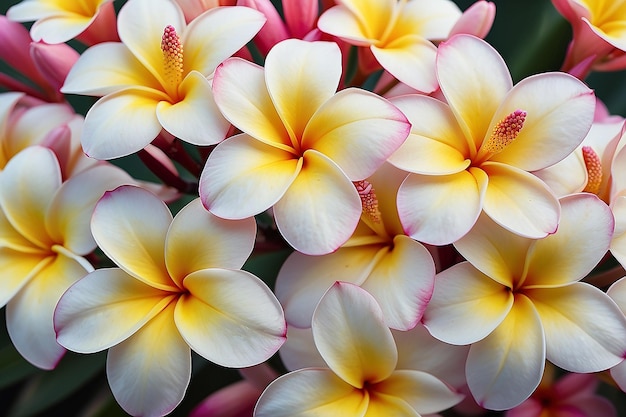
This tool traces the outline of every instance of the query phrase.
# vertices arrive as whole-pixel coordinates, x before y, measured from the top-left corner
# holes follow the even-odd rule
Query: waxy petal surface
[[[189,293],[181,296],[177,304],[174,316],[177,326],[185,340],[193,350],[207,359],[222,366],[233,367],[246,367],[255,365],[266,360],[274,354],[285,341],[286,327],[281,306],[271,291],[260,279],[245,271],[220,269],[204,269],[188,275],[183,282],[184,286]]]
[[[4,306],[21,288],[29,282],[32,277],[36,276],[41,269],[47,267],[53,260],[52,256],[45,257],[45,255],[38,253],[26,253],[7,247],[0,247],[0,281],[3,283],[0,287],[0,306]]]
[[[261,213],[276,203],[284,194],[294,181],[301,169],[302,162],[295,158],[293,154],[270,146],[244,134],[227,139],[218,145],[212,152],[206,163],[200,179],[199,191],[203,204],[208,210],[222,218],[233,219],[242,219]]]
[[[384,318],[379,306],[371,295],[359,287],[352,284],[336,282],[326,293],[318,305],[313,316],[312,327],[315,344],[329,367],[341,378],[353,387],[363,388],[366,383],[376,383],[388,378],[394,370],[397,362],[397,351],[393,337],[389,329],[384,323]]]
[[[519,404],[530,396],[538,386],[543,374],[546,354],[546,344],[540,318],[531,301],[525,295],[516,295],[513,306],[504,320],[489,336],[471,346],[467,360],[466,373],[469,387],[477,403],[486,408],[497,410],[509,409]]]
[[[159,289],[176,291],[178,289],[167,273],[164,257],[165,239],[169,226],[172,221],[172,216],[167,206],[153,194],[140,188],[132,186],[122,186],[111,192],[107,192],[99,201],[94,211],[91,224],[94,238],[104,253],[129,274],[149,285]]]
[[[355,187],[341,170],[330,159],[318,152],[309,149],[304,155],[302,169],[282,197],[274,206],[274,213],[276,224],[281,234],[290,245],[300,252],[311,255],[320,255],[329,253],[335,250],[348,240],[357,226],[362,210],[361,201]]]
[[[178,332],[173,319],[174,304],[170,304],[169,307],[156,316],[131,337],[110,349],[107,358],[107,378],[114,396],[125,411],[132,415],[148,415],[161,416],[170,413],[182,400],[191,376],[191,351]]]
[[[609,368],[622,361],[626,350],[626,319],[615,303],[602,291],[586,283],[575,283],[564,287],[527,290],[526,294],[533,302],[540,316],[546,334],[547,350],[547,359],[556,365],[566,370],[582,373],[595,372]]]
[[[376,43],[376,39],[377,31],[375,27],[373,30],[360,22],[358,15],[354,13],[346,7],[338,6],[327,10],[319,17],[317,26],[321,31],[338,37],[354,45],[361,46],[367,46]],[[373,14],[377,14],[374,10],[380,7],[381,17],[383,22],[384,16],[390,17],[390,1],[386,1],[386,5],[382,3],[372,3],[371,6],[374,7]]]
[[[92,353],[107,349],[127,339],[156,315],[163,311],[176,295],[149,286],[117,268],[94,270],[68,289],[61,298],[55,310],[54,321],[58,342],[70,350],[81,353]]]
[[[488,336],[505,318],[513,306],[514,298],[509,289],[480,272],[468,262],[461,262],[437,274],[435,281],[435,292],[424,313],[423,322],[433,336],[447,343],[462,345],[474,343]]]
[[[74,38],[84,31],[93,20],[93,16],[84,16],[72,13],[47,17],[37,20],[32,26],[30,32],[33,41],[43,41],[49,44],[58,44]]]

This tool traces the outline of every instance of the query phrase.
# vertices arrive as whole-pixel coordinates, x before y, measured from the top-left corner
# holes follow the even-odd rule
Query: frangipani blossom
[[[124,171],[111,165],[100,165],[82,171],[64,182],[56,155],[50,149],[40,146],[30,146],[15,155],[0,172],[0,306],[6,305],[7,329],[13,343],[22,356],[39,368],[53,369],[66,350],[56,342],[52,319],[55,306],[61,295],[68,287],[94,268],[84,257],[95,249],[96,245],[89,228],[89,221],[95,204],[105,191],[133,180]]]
[[[579,280],[586,276],[607,253],[613,229],[613,218],[607,205],[592,194],[582,193],[561,198],[562,214],[557,232],[543,239],[533,240],[517,236],[503,229],[485,215],[481,216],[474,229],[454,245],[467,260],[437,274],[434,293],[422,320],[433,336],[448,343],[463,345],[471,344],[466,366],[468,386],[479,405],[489,409],[509,409],[519,404],[531,395],[541,380],[546,359],[565,370],[581,373],[597,372],[616,366],[626,355],[626,319],[615,303],[601,290]]]
[[[299,369],[282,376],[269,385],[260,397],[255,410],[255,417],[322,417],[329,416],[355,417],[416,416],[434,413],[450,407],[459,402],[462,397],[437,378],[426,372],[399,367],[398,352],[392,333],[384,323],[382,312],[374,299],[364,290],[352,284],[337,282],[327,292],[321,300],[315,312],[312,323],[312,332],[315,345],[326,366]]]
[[[160,416],[171,412],[183,398],[191,373],[191,349],[212,362],[229,367],[248,367],[264,361],[274,354],[284,341],[286,331],[282,308],[268,287],[254,275],[239,269],[252,251],[256,228],[253,218],[236,221],[220,219],[208,213],[197,199],[188,204],[173,218],[167,206],[150,192],[131,186],[124,186],[105,194],[96,206],[91,223],[92,232],[99,246],[119,267],[95,270],[71,287],[59,302],[53,319],[59,343],[76,352],[89,353],[108,349],[107,375],[113,394],[122,407],[131,415]]]
[[[351,44],[369,48],[375,59],[382,67],[403,83],[422,92],[429,93],[437,89],[437,81],[434,74],[434,66],[437,47],[430,41],[439,41],[447,38],[451,30],[461,15],[461,10],[450,0],[336,0],[337,6],[330,8],[319,17],[318,26],[321,31],[338,37]]]
[[[181,140],[197,145],[211,145],[223,140],[230,126],[220,113],[214,103],[210,80],[217,65],[244,46],[258,31],[266,20],[261,13],[246,7],[222,7],[208,10],[187,25],[182,10],[173,0],[129,0],[121,9],[118,16],[118,27],[121,43],[106,43],[95,45],[83,53],[70,72],[62,89],[62,93],[69,93],[104,96],[95,103],[86,115],[85,128],[82,139],[83,148],[88,155],[98,159],[112,159],[139,151],[151,142],[163,129]]]
[[[112,0],[51,1],[47,0],[24,0],[10,8],[7,12],[7,17],[12,20],[20,22],[35,21],[30,30],[31,37],[35,41],[43,41],[50,44],[62,43],[78,37],[90,45],[97,42],[117,40],[115,21],[115,13]]]
[[[300,252],[317,255],[332,252],[345,242],[356,228],[362,211],[361,200],[353,182],[367,178],[404,142],[411,126],[401,111],[381,97],[364,90],[351,88],[336,92],[341,74],[341,55],[337,44],[328,42],[312,42],[290,39],[276,45],[267,56],[264,68],[238,58],[228,59],[216,69],[213,85],[216,103],[227,119],[243,132],[218,144],[209,156],[200,179],[199,193],[205,207],[214,214],[224,218],[237,219],[253,216],[272,207],[278,229],[288,243]]]
[[[325,292],[336,281],[351,282],[367,290],[377,301],[383,311],[386,324],[391,328],[405,330],[413,328],[420,320],[434,289],[435,266],[432,257],[425,247],[404,234],[398,218],[395,202],[397,189],[407,174],[386,163],[361,184],[360,194],[363,200],[363,212],[358,226],[352,237],[335,252],[320,256],[308,256],[298,252],[292,253],[283,264],[277,277],[275,291],[284,308],[287,322],[297,327],[309,327],[314,309]]]
[[[436,245],[450,244],[469,232],[482,210],[501,226],[515,233],[530,238],[541,238],[556,231],[560,210],[557,198],[545,183],[530,173],[557,163],[568,155],[582,142],[592,123],[595,104],[594,93],[579,80],[565,73],[545,73],[529,77],[514,86],[505,63],[495,49],[481,39],[468,35],[458,35],[439,45],[436,72],[446,103],[424,95],[409,95],[393,98],[392,102],[402,110],[413,124],[411,132],[404,145],[388,159],[393,165],[411,173],[400,187],[398,194],[398,211],[405,232],[416,240]]]

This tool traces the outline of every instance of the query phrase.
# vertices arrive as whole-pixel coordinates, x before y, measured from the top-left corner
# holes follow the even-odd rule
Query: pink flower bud
[[[449,37],[451,37],[456,34],[470,34],[481,38],[485,38],[491,29],[495,16],[496,7],[494,3],[482,0],[476,2],[463,13],[450,32]]]
[[[297,38],[302,39],[315,27],[319,14],[318,0],[282,0],[283,10],[286,23],[292,36]]]
[[[42,42],[32,42],[30,46],[30,56],[39,73],[45,81],[46,85],[57,94],[62,86],[69,71],[79,57],[79,53],[75,50],[66,44],[46,44]]]
[[[270,0],[238,0],[238,5],[252,8],[261,12],[264,14],[267,20],[265,24],[255,38],[255,42],[260,51],[265,56],[275,44],[283,40],[290,38],[289,32],[286,26],[278,12],[271,2]]]

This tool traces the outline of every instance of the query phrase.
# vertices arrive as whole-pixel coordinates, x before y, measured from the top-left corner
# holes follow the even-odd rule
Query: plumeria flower
[[[555,7],[572,25],[573,34],[562,69],[575,74],[583,80],[591,70],[620,70],[626,68],[626,34],[623,29],[626,22],[626,0],[616,0],[608,2],[596,0],[551,0]]]
[[[479,405],[485,408],[500,410],[512,408],[527,399],[540,383],[546,359],[564,370],[580,373],[596,372],[616,366],[626,355],[626,319],[615,303],[603,292],[590,284],[579,282],[594,268],[607,252],[613,229],[613,219],[609,207],[593,194],[581,193],[561,198],[562,214],[557,232],[539,241],[520,237],[500,227],[487,216],[482,214],[474,230],[453,245],[466,260],[437,274],[434,294],[424,314],[423,322],[433,336],[445,342],[460,345],[471,344],[466,366],[468,386]]]
[[[328,42],[312,42],[290,39],[277,44],[267,56],[264,68],[238,58],[227,59],[216,71],[213,84],[216,103],[227,119],[243,132],[220,143],[209,156],[200,179],[200,196],[206,208],[220,217],[234,219],[251,217],[272,207],[278,229],[288,243],[301,252],[314,255],[332,252],[348,239],[357,226],[362,210],[359,194],[353,182],[363,180],[372,174],[406,139],[410,126],[403,113],[383,98],[364,90],[351,88],[336,92],[341,74],[341,55],[337,44]]]
[[[400,187],[398,194],[398,210],[405,232],[416,240],[436,245],[451,244],[469,231],[482,211],[502,226],[515,233],[530,238],[541,238],[556,231],[560,211],[557,198],[545,183],[530,173],[557,163],[568,155],[582,142],[592,123],[595,104],[594,93],[579,80],[565,73],[545,73],[529,77],[514,86],[505,63],[495,49],[481,39],[468,35],[457,35],[439,46],[436,73],[446,102],[422,95],[408,95],[392,99],[413,124],[409,138],[389,160],[395,166],[411,173]]]
[[[438,412],[454,405],[463,398],[439,379],[426,372],[399,367],[398,350],[391,331],[384,323],[382,312],[373,297],[364,290],[352,284],[337,282],[329,289],[320,302],[313,317],[312,332],[315,345],[326,366],[299,369],[280,377],[270,384],[260,397],[255,410],[255,417],[286,417],[341,416],[349,417],[402,415],[413,416]]]
[[[118,31],[122,42],[95,45],[83,53],[70,72],[62,89],[63,93],[104,96],[94,104],[86,115],[85,128],[82,139],[83,148],[88,155],[98,159],[112,159],[139,151],[151,142],[163,129],[182,140],[197,145],[211,145],[223,140],[230,126],[220,113],[214,103],[210,80],[217,65],[245,45],[258,31],[266,20],[261,13],[246,7],[224,7],[208,10],[187,25],[182,10],[173,0],[129,0],[121,9],[118,16]]]
[[[91,222],[92,233],[102,251],[117,264],[118,268],[97,269],[73,285],[59,301],[53,318],[59,344],[79,353],[90,353],[108,349],[107,376],[113,394],[122,407],[132,415],[161,416],[171,412],[182,400],[191,375],[191,349],[220,366],[235,367],[248,367],[264,361],[274,354],[285,340],[286,327],[281,306],[269,288],[258,277],[239,269],[252,251],[256,230],[254,218],[235,221],[219,219],[206,211],[198,199],[193,200],[173,218],[167,206],[153,194],[138,187],[124,186],[105,194],[97,204]]]
[[[337,5],[324,12],[319,18],[318,26],[321,31],[335,36],[351,44],[362,47],[367,47],[377,62],[386,70],[403,83],[417,90],[427,93],[434,91],[437,87],[437,81],[434,74],[434,66],[437,47],[430,41],[439,41],[447,38],[451,30],[461,15],[461,11],[452,1],[446,0],[336,0]]]
[[[569,373],[556,379],[556,368],[549,363],[539,386],[532,396],[516,407],[506,412],[505,417],[601,417],[618,417],[617,411],[612,403],[608,399],[597,394],[596,390],[600,381],[596,375]]]
[[[30,30],[31,38],[36,41],[43,41],[50,44],[62,43],[77,38],[90,45],[99,42],[117,40],[115,20],[115,11],[113,7],[113,0],[52,1],[46,0],[24,0],[9,8],[7,12],[7,18],[19,22],[35,21]]]
[[[404,234],[398,218],[395,202],[397,189],[405,177],[405,173],[386,163],[370,177],[358,185],[363,203],[363,212],[358,226],[352,237],[335,252],[321,256],[308,256],[298,252],[292,253],[283,264],[277,277],[275,291],[285,310],[287,322],[297,327],[309,327],[314,309],[325,292],[336,281],[351,282],[364,288],[376,299],[384,313],[386,324],[393,329],[407,330],[415,327],[420,320],[434,289],[435,266],[432,257],[424,246]]]
[[[0,306],[6,306],[6,318],[8,332],[15,347],[22,356],[36,366],[45,369],[53,369],[66,351],[56,341],[52,319],[55,306],[61,295],[68,287],[93,269],[85,257],[97,247],[90,231],[89,222],[95,203],[105,191],[133,180],[124,171],[111,165],[99,165],[82,171],[63,182],[60,165],[53,151],[41,146],[30,146],[16,154],[0,172],[0,280]]]

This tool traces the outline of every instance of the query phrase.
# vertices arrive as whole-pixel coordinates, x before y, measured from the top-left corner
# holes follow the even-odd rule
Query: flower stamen
[[[163,53],[163,62],[166,81],[170,86],[177,87],[182,80],[183,70],[183,46],[179,36],[173,26],[169,25],[165,27],[161,42],[161,49]]]
[[[518,109],[508,115],[502,120],[496,124],[490,137],[483,145],[483,150],[491,156],[500,152],[506,148],[517,137],[523,126],[528,112]]]
[[[361,199],[362,207],[362,212],[371,222],[376,223],[381,223],[381,214],[379,210],[377,197],[373,188],[372,184],[365,180],[353,182],[358,192]]]
[[[597,194],[599,193],[603,175],[601,162],[600,158],[592,148],[588,146],[583,146],[582,149],[583,157],[588,179],[585,187],[582,191]]]

